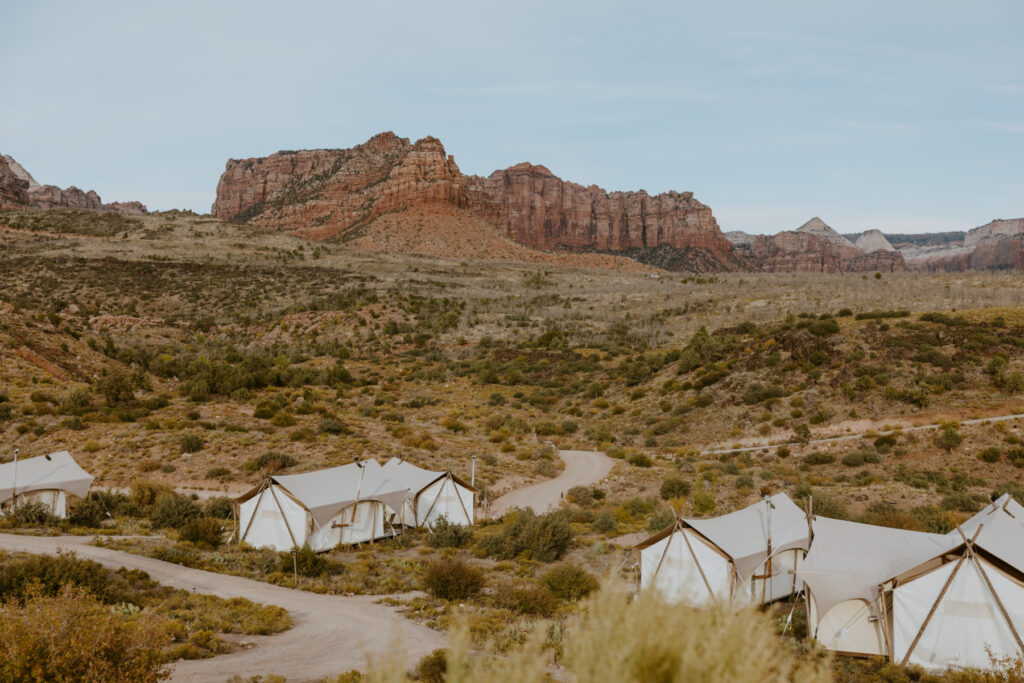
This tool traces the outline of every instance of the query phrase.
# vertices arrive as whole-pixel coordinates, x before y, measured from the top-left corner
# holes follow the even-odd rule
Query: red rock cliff
[[[28,194],[29,182],[19,177],[13,170],[4,156],[0,156],[0,209],[21,207],[28,203]]]
[[[560,180],[543,166],[520,164],[485,178],[463,175],[437,139],[429,137],[412,144],[392,133],[383,133],[352,149],[280,152],[263,159],[230,160],[220,180],[211,213],[221,218],[242,221],[323,240],[351,230],[385,214],[431,203],[465,208],[494,227],[502,234],[519,243],[543,250],[611,251],[642,250],[663,247],[705,250],[720,269],[736,269],[740,267],[709,209],[687,193],[670,192],[652,197],[643,191],[608,193],[596,186],[586,187]]]

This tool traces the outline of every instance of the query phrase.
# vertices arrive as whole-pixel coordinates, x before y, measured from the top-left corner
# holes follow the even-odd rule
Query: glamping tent
[[[917,664],[930,669],[953,668],[994,668],[993,659],[1024,657],[1024,522],[1023,509],[1015,503],[998,501],[991,507],[984,510],[947,537],[956,545],[884,582],[890,659],[895,662]]]
[[[410,492],[408,487],[390,480],[376,460],[367,460],[329,469],[293,475],[275,475],[234,501],[237,540],[252,545],[287,550],[307,544],[315,551],[326,551],[342,545],[374,541],[394,534],[393,525]]]
[[[853,655],[887,655],[886,633],[883,627],[884,610],[879,597],[881,583],[902,571],[939,554],[950,547],[952,541],[947,536],[857,523],[818,516],[812,518],[813,542],[798,572],[803,584],[807,601],[809,634],[830,650]]]
[[[474,506],[476,489],[454,475],[449,471],[435,471],[425,470],[394,456],[383,467],[383,472],[392,481],[409,489],[413,494],[406,500],[398,518],[405,526],[418,527],[427,526],[442,517],[455,524],[470,526],[474,525]]]
[[[83,498],[87,495],[94,478],[80,467],[66,450],[44,456],[36,457],[0,465],[0,514],[14,506],[30,502],[44,504],[53,516],[65,519],[67,515],[67,493]]]
[[[668,600],[701,604],[716,600],[735,599],[757,603],[766,603],[791,595],[800,587],[796,571],[808,546],[809,530],[805,514],[783,493],[735,512],[711,519],[677,519],[673,524],[635,547],[639,555],[640,589],[658,589]]]

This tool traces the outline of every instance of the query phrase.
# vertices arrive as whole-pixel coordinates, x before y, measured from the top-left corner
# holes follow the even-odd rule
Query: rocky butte
[[[719,228],[710,208],[695,199],[690,192],[670,192],[652,196],[645,192],[608,192],[600,188],[563,181],[543,166],[523,163],[484,177],[464,175],[438,139],[429,136],[414,143],[386,131],[351,149],[292,151],[279,152],[268,157],[228,161],[219,182],[212,213],[222,219],[246,222],[315,239],[343,239],[358,234],[380,216],[424,206],[441,205],[468,212],[506,238],[535,249],[620,253],[648,263],[677,270],[710,271],[750,269],[745,259],[736,255]]]

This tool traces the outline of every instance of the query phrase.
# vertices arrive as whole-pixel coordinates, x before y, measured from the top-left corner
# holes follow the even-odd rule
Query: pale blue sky
[[[405,2],[31,2],[0,0],[0,150],[17,158],[40,182],[96,189],[106,200],[140,200],[155,209],[181,207],[208,212],[225,160],[289,149],[352,146],[385,129],[414,139],[435,134],[466,173],[486,174],[524,160],[545,165],[565,179],[615,190],[690,190],[712,208],[722,228],[774,233],[819,215],[842,233],[877,227],[889,232],[968,229],[993,219],[1024,216],[1024,2],[997,1],[627,2]]]

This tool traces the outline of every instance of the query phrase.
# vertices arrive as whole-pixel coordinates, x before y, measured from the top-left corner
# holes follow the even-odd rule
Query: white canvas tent
[[[474,508],[476,489],[454,475],[449,471],[429,471],[393,456],[383,467],[384,474],[392,481],[409,489],[413,494],[406,500],[399,517],[404,526],[419,527],[427,526],[444,516],[450,523],[468,526],[473,526],[475,517]]]
[[[796,571],[808,546],[809,530],[805,514],[783,493],[743,509],[712,519],[678,519],[670,526],[635,547],[639,560],[641,590],[657,589],[670,601],[703,604],[718,600],[738,600],[757,603],[766,603],[791,595],[801,587]]]
[[[948,536],[955,545],[941,554],[922,562],[885,582],[887,621],[890,637],[890,657],[894,662],[917,664],[930,669],[961,668],[991,669],[996,665],[992,658],[1016,658],[1024,656],[1024,522],[1023,509],[1014,502],[1001,499]]]
[[[880,596],[880,584],[900,572],[943,552],[951,546],[951,541],[947,536],[864,524],[816,516],[812,518],[813,541],[798,573],[803,582],[807,603],[808,633],[829,650],[852,655],[887,655],[887,634],[883,627],[885,612]]]
[[[338,546],[372,541],[393,535],[397,515],[410,495],[409,488],[389,479],[374,459],[324,470],[292,475],[275,475],[234,501],[237,540],[255,546],[287,550],[307,544],[315,551],[328,551]]]
[[[42,503],[55,518],[67,518],[67,494],[85,498],[95,478],[80,467],[67,451],[59,451],[48,455],[21,460],[0,465],[0,514],[24,503]]]

